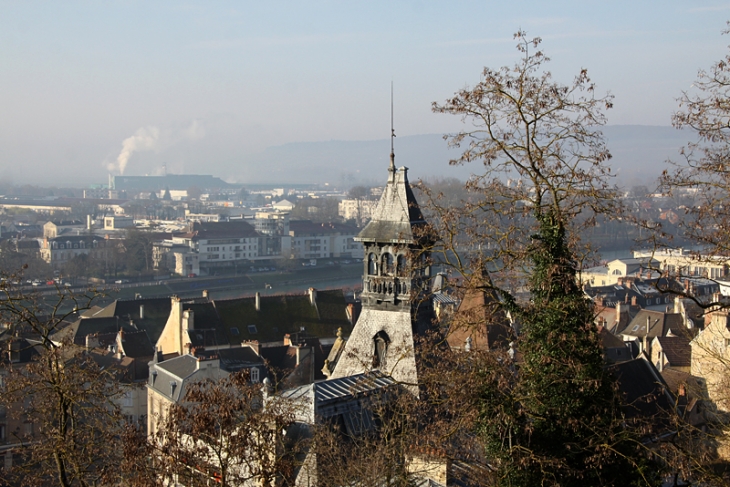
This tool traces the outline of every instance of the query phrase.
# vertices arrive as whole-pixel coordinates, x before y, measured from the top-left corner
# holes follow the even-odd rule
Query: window
[[[403,255],[398,255],[397,258],[397,263],[396,274],[399,276],[405,276],[406,274],[406,257]]]
[[[373,364],[373,368],[381,368],[386,366],[387,351],[390,341],[389,337],[385,331],[381,330],[375,335],[373,339],[374,343]]]
[[[368,256],[368,274],[371,275],[376,275],[377,273],[377,263],[376,258],[374,253],[370,253]]]
[[[122,406],[125,407],[132,407],[133,405],[133,400],[131,391],[127,391],[123,394],[122,399]]]
[[[258,368],[254,367],[250,369],[250,376],[251,382],[255,383],[259,383],[259,378],[260,372]]]
[[[257,334],[257,328],[255,324],[251,324],[253,325],[248,325],[247,327],[249,334]]]
[[[231,334],[235,336],[238,336],[239,334],[239,329],[236,327],[231,327],[230,330]]]
[[[393,258],[391,254],[387,252],[383,254],[382,259],[382,270],[383,274],[386,274],[391,275],[393,272]]]

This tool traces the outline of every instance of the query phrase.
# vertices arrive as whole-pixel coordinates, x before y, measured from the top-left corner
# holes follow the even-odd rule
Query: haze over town
[[[721,57],[728,40],[719,36],[730,8],[718,2],[664,2],[661,8],[632,2],[526,2],[518,7],[500,2],[366,2],[359,4],[317,1],[288,3],[268,2],[111,2],[4,2],[0,3],[0,179],[13,184],[80,185],[105,182],[107,173],[134,175],[171,173],[212,174],[234,183],[291,182],[315,176],[293,155],[308,150],[324,165],[315,182],[373,182],[373,178],[347,166],[349,154],[359,164],[377,154],[386,165],[390,119],[390,82],[394,82],[398,162],[412,167],[418,177],[441,175],[467,176],[468,170],[452,172],[446,147],[423,154],[404,141],[405,137],[432,133],[435,147],[441,134],[460,130],[458,118],[431,113],[431,102],[445,100],[459,88],[477,83],[482,67],[510,65],[516,60],[512,35],[519,27],[542,38],[556,79],[568,81],[582,68],[587,68],[600,93],[613,92],[616,106],[608,112],[609,125],[646,125],[668,127],[682,90],[689,90],[698,70]],[[685,139],[680,135],[652,146],[661,149],[639,160],[620,157],[620,146],[614,164],[659,166]],[[286,144],[351,141],[343,146],[292,146]],[[355,149],[373,140],[360,160]],[[623,141],[608,128],[609,144]]]

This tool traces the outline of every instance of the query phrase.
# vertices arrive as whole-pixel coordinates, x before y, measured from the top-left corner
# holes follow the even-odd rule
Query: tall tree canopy
[[[521,58],[515,66],[483,70],[479,84],[461,90],[443,104],[432,105],[435,112],[459,115],[471,128],[450,137],[450,145],[466,148],[452,164],[480,162],[484,168],[466,184],[471,196],[460,209],[438,208],[438,197],[433,197],[441,226],[445,259],[485,292],[497,292],[503,305],[523,324],[516,348],[524,355],[514,376],[485,375],[480,429],[489,455],[497,460],[501,485],[645,485],[653,483],[637,440],[622,424],[621,411],[613,379],[604,371],[602,351],[593,320],[593,308],[576,281],[577,228],[592,224],[594,215],[616,213],[620,209],[610,184],[609,153],[598,127],[605,122],[604,110],[611,107],[612,96],[598,96],[585,68],[568,85],[559,84],[544,68],[549,59],[539,50],[540,38],[528,39],[523,31],[516,34]],[[516,278],[514,289],[528,287],[532,299],[520,302],[504,283],[507,276]],[[498,276],[494,283],[480,278],[486,270]]]

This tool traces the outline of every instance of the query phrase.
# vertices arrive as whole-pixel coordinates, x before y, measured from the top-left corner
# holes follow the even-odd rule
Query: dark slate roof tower
[[[425,220],[408,181],[406,167],[396,168],[391,150],[388,180],[371,220],[354,240],[363,242],[365,252],[362,300],[363,310],[330,378],[339,378],[378,369],[402,383],[417,384],[416,355],[414,345],[415,336],[425,332],[433,321],[433,308],[430,296],[431,271],[429,250],[435,240]]]

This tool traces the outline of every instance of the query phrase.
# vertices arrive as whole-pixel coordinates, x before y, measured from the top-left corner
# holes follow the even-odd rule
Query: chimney
[[[208,299],[209,297],[209,291],[207,290],[203,290],[202,293],[202,297]]]
[[[284,346],[290,346],[292,345],[291,338],[290,334],[285,334],[283,340]]]
[[[139,309],[139,319],[144,319],[144,304],[140,304]]]
[[[256,292],[255,297],[255,307],[256,311],[260,311],[261,308],[260,303],[260,292]]]
[[[193,330],[194,328],[194,313],[193,311],[188,309],[183,312],[183,318],[182,316],[183,325],[182,329],[185,330]]]
[[[87,230],[91,230],[92,226],[91,219],[91,215],[89,214],[87,214],[87,219],[86,228]]]
[[[100,344],[97,336],[95,335],[90,334],[85,336],[86,348],[89,349],[96,348],[100,346]]]
[[[317,292],[315,288],[311,287],[308,290],[308,292],[311,306],[315,306],[316,304]]]
[[[631,306],[637,307],[637,298],[636,296],[632,296],[631,299]]]

